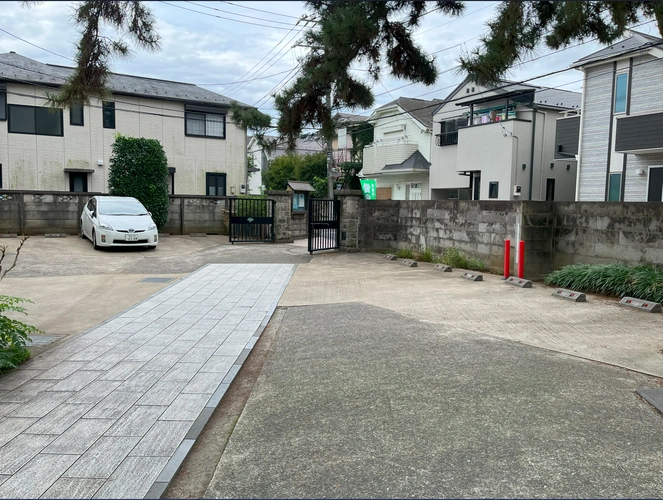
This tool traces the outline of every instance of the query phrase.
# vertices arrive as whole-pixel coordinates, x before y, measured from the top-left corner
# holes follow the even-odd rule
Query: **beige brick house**
[[[191,84],[112,73],[108,83],[112,93],[108,101],[103,102],[93,99],[90,106],[52,111],[45,107],[45,94],[56,90],[72,72],[71,68],[42,63],[11,52],[0,54],[0,189],[23,190],[108,192],[108,169],[112,143],[117,133],[127,136],[157,139],[162,143],[168,159],[170,194],[229,195],[240,194],[240,188],[246,181],[246,132],[233,124],[229,118],[231,99]]]

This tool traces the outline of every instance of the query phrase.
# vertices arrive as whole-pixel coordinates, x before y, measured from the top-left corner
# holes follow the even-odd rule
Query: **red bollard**
[[[510,275],[510,241],[511,240],[508,239],[504,240],[504,278],[507,279]]]
[[[524,279],[524,260],[525,242],[522,240],[519,241],[518,256],[518,278],[522,279],[523,277]]]

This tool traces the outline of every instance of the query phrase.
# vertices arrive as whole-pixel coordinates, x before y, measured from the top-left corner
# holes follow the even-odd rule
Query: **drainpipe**
[[[529,192],[529,200],[532,201],[533,175],[533,169],[534,153],[535,143],[536,121],[538,110],[536,104],[533,104],[532,111],[533,115],[532,120],[532,137],[531,144],[530,167]]]

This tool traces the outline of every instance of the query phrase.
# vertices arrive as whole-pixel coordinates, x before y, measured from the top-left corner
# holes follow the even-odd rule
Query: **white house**
[[[584,72],[583,111],[575,130],[580,136],[578,149],[579,159],[578,201],[663,201],[663,39],[630,30],[622,40],[576,61],[572,66]],[[564,130],[565,135],[559,141],[561,148],[573,149],[573,130]]]
[[[170,190],[172,194],[221,195],[238,195],[246,177],[246,132],[233,124],[228,117],[231,99],[191,84],[111,73],[108,83],[113,95],[104,103],[92,98],[90,105],[52,111],[45,107],[46,93],[56,91],[73,70],[67,67],[45,64],[11,52],[0,54],[0,189],[20,190],[108,192],[108,170],[112,144],[117,133],[127,136],[157,139],[163,146],[168,159]]]
[[[442,101],[437,99],[427,100],[401,97],[375,110],[371,115],[368,121],[374,125],[374,142],[364,148],[361,178],[376,179],[377,199],[411,200],[429,199],[429,169],[431,158],[432,128],[432,112]]]
[[[432,199],[513,200],[573,200],[575,195],[576,162],[566,158],[555,159],[555,138],[556,122],[570,113],[577,113],[582,100],[579,93],[512,82],[503,82],[498,85],[483,87],[466,79],[434,110],[435,140],[431,153],[430,186]]]

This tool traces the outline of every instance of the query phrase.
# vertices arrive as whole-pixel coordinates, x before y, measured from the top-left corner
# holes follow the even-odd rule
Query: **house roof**
[[[300,181],[288,181],[288,186],[294,191],[299,191],[312,192],[316,190],[311,186],[312,185],[308,182]]]
[[[433,123],[433,112],[443,100],[439,99],[427,100],[413,98],[401,97],[376,109],[378,111],[393,105],[396,104],[416,119],[427,128],[431,128]]]
[[[571,67],[578,67],[608,59],[621,55],[648,49],[657,46],[663,45],[663,39],[653,36],[632,30],[627,30],[627,37],[616,42],[600,50],[575,61]]]
[[[431,163],[427,161],[420,151],[416,150],[414,153],[400,164],[393,164],[385,165],[381,170],[382,172],[405,171],[429,171]]]
[[[367,120],[369,118],[366,116],[357,114],[337,112],[333,117],[333,121],[339,124],[355,123]]]
[[[482,103],[500,98],[514,97],[534,91],[533,101],[540,107],[544,107],[566,109],[576,109],[580,107],[582,97],[581,93],[547,87],[542,87],[516,82],[504,81],[504,84],[489,87],[489,90],[495,92],[495,95],[484,96],[482,92],[473,99],[463,100],[455,104],[458,106],[467,106],[478,103]]]
[[[110,73],[107,84],[113,93],[118,94],[137,96],[184,102],[225,106],[229,106],[233,100],[227,97],[189,83],[165,80],[115,73]],[[62,85],[67,78],[73,73],[74,69],[69,67],[42,63],[13,52],[0,54],[0,80],[4,80],[46,85],[50,87]],[[238,102],[242,106],[249,106]]]

